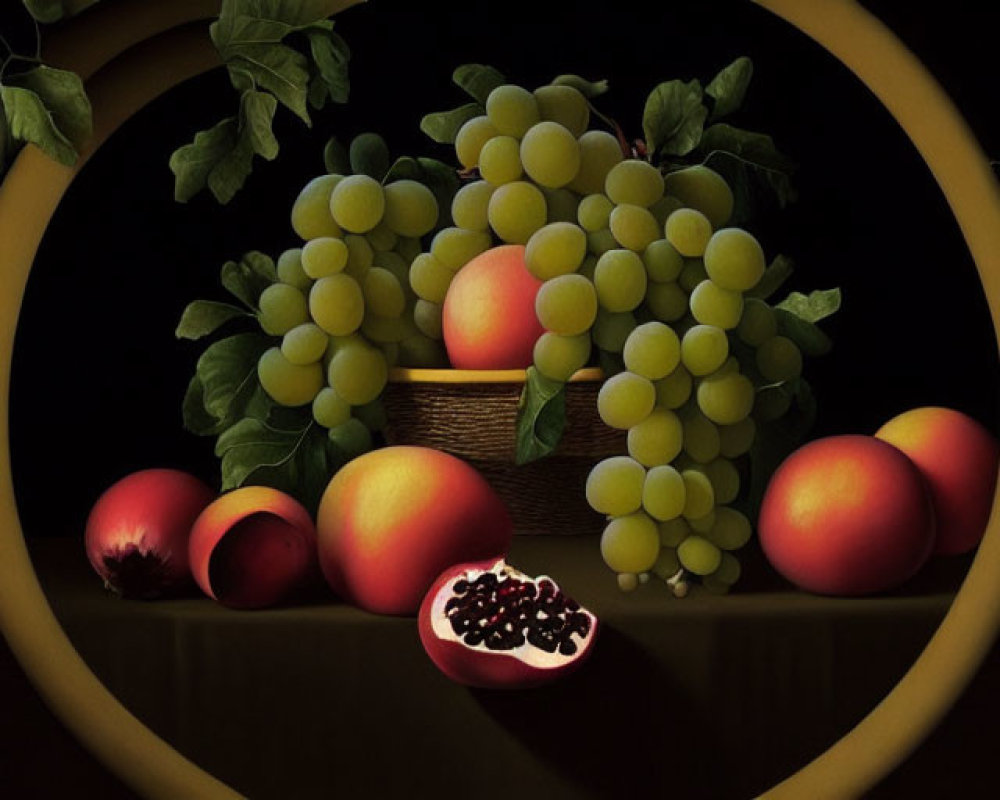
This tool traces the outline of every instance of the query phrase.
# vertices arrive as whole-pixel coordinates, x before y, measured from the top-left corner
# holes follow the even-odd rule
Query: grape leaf
[[[702,102],[702,89],[697,79],[685,83],[679,79],[659,84],[648,96],[643,113],[643,127],[647,151],[651,154],[659,153],[681,156],[686,155],[697,147],[702,136],[703,126],[708,113]]]
[[[362,133],[352,140],[349,151],[349,159],[351,171],[355,174],[364,174],[381,181],[389,170],[390,162],[389,148],[383,138],[375,133]]]
[[[346,175],[350,173],[350,164],[348,152],[341,142],[335,137],[331,137],[325,145],[323,155],[325,167],[328,173],[335,174]]]
[[[182,402],[182,416],[184,428],[197,435],[202,436],[211,435],[217,433],[219,429],[219,420],[206,411],[204,403],[204,388],[200,378],[196,374],[191,377]]]
[[[267,93],[255,91],[245,91],[241,97],[240,121],[241,131],[245,136],[252,152],[257,154],[268,160],[273,160],[278,154],[279,144],[271,129],[277,106],[275,98]]]
[[[431,113],[424,116],[420,123],[420,129],[433,140],[440,143],[454,143],[458,131],[465,122],[474,117],[485,114],[485,108],[479,103],[470,103],[448,111]]]
[[[717,74],[708,85],[704,93],[714,100],[710,116],[712,120],[720,118],[737,110],[742,104],[753,73],[752,61],[746,56],[737,59]]]
[[[348,64],[350,57],[350,50],[345,40],[333,31],[333,23],[328,21],[309,26],[305,32],[309,42],[313,62],[317,69],[313,81],[323,88],[323,100],[327,95],[333,102],[346,103],[349,97],[350,87],[348,72]],[[317,107],[322,107],[322,101]]]
[[[274,263],[268,256],[257,251],[250,251],[242,256],[240,262],[228,261],[223,266],[220,273],[222,285],[252,310],[257,311],[260,294],[277,279]]]
[[[72,144],[56,127],[52,118],[39,97],[33,92],[20,88],[8,86],[0,86],[0,93],[12,138],[22,141],[34,143],[49,157],[67,166],[75,164],[78,154]]]
[[[23,0],[23,4],[34,19],[43,24],[51,24],[63,18],[66,12],[63,4],[63,0]]]
[[[777,307],[775,311],[777,319],[779,333],[795,342],[795,343],[806,356],[820,356],[829,352],[832,348],[832,342],[828,336],[813,323],[799,317],[794,313],[784,308]]]
[[[608,80],[604,79],[595,82],[589,81],[577,75],[571,74],[565,74],[558,76],[551,81],[551,85],[562,85],[569,86],[578,90],[588,99],[592,99],[601,95],[607,92],[609,88]]]
[[[753,297],[764,300],[768,298],[790,277],[794,270],[794,261],[783,254],[778,254],[768,266],[759,282],[751,289],[745,293],[747,297]]]
[[[223,158],[235,147],[237,138],[237,120],[233,117],[228,117],[209,129],[196,133],[193,143],[181,147],[174,151],[169,160],[169,166],[175,177],[174,198],[179,202],[185,202],[207,185],[209,176]]]
[[[841,291],[838,287],[833,289],[812,291],[808,296],[798,292],[792,292],[775,308],[787,310],[799,318],[811,323],[817,322],[833,314],[841,308]]]
[[[455,69],[452,78],[455,83],[481,104],[485,104],[487,98],[494,88],[506,83],[506,79],[502,73],[490,66],[479,64],[466,64]]]
[[[202,300],[195,300],[187,305],[182,314],[181,319],[175,331],[175,337],[196,340],[210,334],[227,322],[238,317],[252,317],[253,315],[238,307],[225,303]]]
[[[309,77],[306,57],[290,47],[280,44],[241,44],[235,53],[226,58],[230,72],[244,73],[252,78],[256,85],[266,90],[307,124],[311,124],[306,102]],[[237,78],[233,83],[239,88],[244,85]]]
[[[533,366],[528,368],[526,380],[519,402],[516,426],[516,440],[515,459],[517,464],[524,464],[546,456],[555,450],[562,436],[566,423],[565,384],[545,377]]]
[[[218,341],[210,345],[199,358],[196,367],[196,375],[201,383],[203,408],[205,412],[221,422],[229,420],[238,415],[242,415],[253,396],[255,389],[259,384],[257,377],[257,363],[260,357],[272,344],[272,340],[258,333],[241,333]]]

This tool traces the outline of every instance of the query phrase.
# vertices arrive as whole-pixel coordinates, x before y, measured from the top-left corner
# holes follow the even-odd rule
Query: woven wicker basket
[[[567,424],[559,447],[551,456],[523,465],[515,464],[515,429],[518,404],[525,380],[525,370],[480,371],[462,370],[394,369],[383,397],[388,417],[386,437],[389,444],[409,444],[437,448],[464,459],[482,473],[506,503],[518,534],[573,534],[598,532],[604,519],[587,505],[584,486],[590,469],[601,458],[626,453],[625,435],[606,426],[598,417],[596,400],[603,376],[599,369],[580,370],[567,384],[566,399]]]

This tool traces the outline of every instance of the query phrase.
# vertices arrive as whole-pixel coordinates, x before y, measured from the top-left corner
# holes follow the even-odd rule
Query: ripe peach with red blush
[[[534,344],[544,331],[535,314],[535,298],[542,283],[529,272],[525,264],[525,247],[521,245],[503,245],[486,251],[473,259],[460,269],[452,281],[444,302],[442,316],[443,337],[451,365],[457,369],[522,369],[532,365]]]

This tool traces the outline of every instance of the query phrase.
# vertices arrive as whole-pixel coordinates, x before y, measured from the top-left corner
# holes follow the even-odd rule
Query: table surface
[[[53,538],[28,541],[37,571],[55,612],[78,650],[106,686],[145,723],[189,757],[250,797],[429,796],[474,790],[477,797],[615,797],[656,788],[683,797],[750,797],[816,756],[853,726],[900,679],[944,616],[970,560],[966,558],[934,562],[916,579],[890,595],[864,598],[823,598],[796,591],[774,575],[752,549],[746,555],[748,578],[728,597],[695,591],[677,600],[657,578],[625,595],[600,559],[597,537],[516,536],[509,561],[530,574],[551,574],[567,593],[597,614],[603,625],[591,659],[579,672],[545,688],[515,692],[467,689],[441,676],[422,650],[413,618],[372,615],[325,594],[306,606],[239,612],[195,596],[152,602],[123,601],[104,591],[76,539]]]

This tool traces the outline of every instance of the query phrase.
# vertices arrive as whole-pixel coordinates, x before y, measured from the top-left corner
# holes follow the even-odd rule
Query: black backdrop
[[[80,534],[91,503],[107,485],[133,469],[163,464],[188,469],[218,484],[218,467],[209,441],[181,429],[180,400],[203,344],[176,340],[172,333],[185,303],[197,297],[226,299],[217,277],[222,262],[254,248],[274,255],[297,242],[287,219],[299,187],[322,170],[322,145],[332,133],[345,140],[370,129],[386,137],[393,154],[452,156],[418,131],[420,115],[465,102],[449,76],[456,65],[474,60],[495,65],[513,81],[532,87],[566,71],[611,81],[612,91],[598,102],[634,136],[640,136],[644,97],[661,79],[709,78],[738,55],[750,55],[756,70],[744,110],[734,123],[769,133],[800,166],[798,204],[753,226],[769,255],[785,252],[800,265],[788,289],[843,287],[844,309],[825,326],[836,342],[832,354],[806,364],[821,407],[815,434],[872,431],[893,414],[916,405],[943,404],[962,409],[998,430],[997,355],[984,299],[971,258],[933,178],[897,125],[871,94],[825,51],[782,21],[747,2],[663,3],[655,10],[615,3],[598,10],[574,2],[434,3],[426,11],[402,0],[376,0],[342,14],[337,27],[353,48],[351,101],[315,114],[312,130],[281,108],[275,126],[283,148],[275,162],[256,161],[253,175],[231,204],[220,207],[206,192],[184,205],[173,201],[169,153],[235,108],[236,97],[221,69],[188,82],[137,114],[93,157],[61,203],[38,255],[19,320],[12,384],[12,452],[16,490],[25,529],[31,536]],[[988,152],[1000,156],[986,38],[1000,14],[965,11],[974,4],[960,1],[940,17],[875,1],[870,4],[923,56],[963,108]]]

